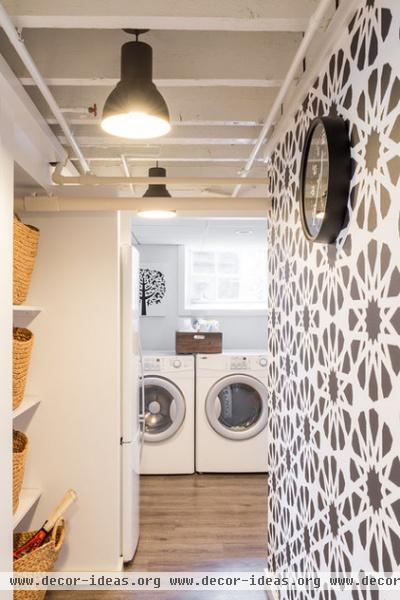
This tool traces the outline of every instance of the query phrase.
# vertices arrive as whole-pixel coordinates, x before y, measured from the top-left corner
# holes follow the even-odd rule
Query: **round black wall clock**
[[[301,167],[300,195],[300,212],[303,230],[308,240],[321,243],[330,243],[335,241],[344,224],[348,203],[351,174],[350,143],[346,125],[342,118],[327,116],[317,118],[312,122],[307,134],[303,151]]]

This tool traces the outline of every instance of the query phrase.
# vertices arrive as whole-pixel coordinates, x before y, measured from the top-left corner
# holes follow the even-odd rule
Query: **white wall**
[[[0,260],[0,271],[1,307],[0,314],[0,415],[0,559],[0,571],[11,571],[12,541],[11,471],[12,459],[12,436],[11,432],[12,414],[12,378],[11,374],[12,366],[12,244],[13,200],[13,171],[14,167],[12,158],[4,148],[0,138]],[[11,599],[11,592],[0,591],[1,600]]]
[[[37,393],[42,401],[26,426],[30,447],[25,483],[26,487],[39,487],[43,492],[32,522],[24,525],[39,526],[67,488],[76,488],[79,499],[66,515],[68,526],[66,541],[57,565],[60,570],[115,570],[120,565],[120,434],[119,293],[119,267],[117,213],[87,215],[61,214],[26,216],[25,221],[37,226],[41,232],[39,251],[28,302],[44,308],[32,325],[35,338],[27,392]]]
[[[141,262],[151,262],[164,263],[171,277],[169,293],[169,301],[166,317],[141,317],[141,334],[143,350],[160,350],[175,351],[175,332],[178,327],[179,312],[178,307],[178,273],[179,245],[139,245],[139,249]],[[225,350],[234,349],[266,349],[267,337],[267,315],[264,316],[248,316],[216,317],[220,322],[223,333],[223,344]],[[214,318],[211,313],[208,318]]]

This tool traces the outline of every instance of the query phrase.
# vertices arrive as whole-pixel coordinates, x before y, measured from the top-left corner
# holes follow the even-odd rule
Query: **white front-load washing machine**
[[[196,356],[196,472],[267,472],[267,354],[246,351],[242,353],[205,354]]]
[[[143,356],[144,386],[144,439],[140,474],[188,474],[194,472],[194,424],[195,412],[194,389],[194,356],[179,356],[161,353]]]

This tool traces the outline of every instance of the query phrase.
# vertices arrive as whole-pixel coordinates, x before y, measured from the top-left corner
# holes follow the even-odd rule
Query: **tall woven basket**
[[[28,438],[23,432],[13,430],[13,513],[15,513],[18,507],[20,494],[22,487],[25,469],[26,460],[28,448]]]
[[[13,255],[13,304],[21,304],[26,300],[28,293],[33,270],[37,253],[40,233],[36,227],[22,223],[18,217],[14,215],[14,232]]]
[[[65,537],[65,524],[63,519],[60,519],[53,528],[49,541],[19,559],[14,561],[14,572],[47,572],[52,571]],[[14,600],[43,600],[47,590],[16,590],[14,593]],[[14,548],[18,547],[29,540],[37,531],[18,533],[14,534]]]
[[[34,336],[31,331],[25,328],[15,327],[13,330],[13,411],[17,408],[22,401],[24,396],[32,349]]]

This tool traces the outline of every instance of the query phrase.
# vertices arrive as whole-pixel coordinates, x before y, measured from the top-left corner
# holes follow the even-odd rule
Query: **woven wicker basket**
[[[25,328],[15,327],[13,330],[13,410],[15,410],[23,400],[30,360],[33,342],[33,333],[29,330]]]
[[[65,524],[63,519],[60,519],[53,528],[50,540],[38,548],[30,552],[21,558],[14,561],[14,572],[45,572],[52,571],[65,536]],[[14,600],[43,600],[47,590],[18,590],[14,592]],[[14,534],[14,548],[18,547],[29,540],[37,531],[18,533]]]
[[[13,513],[15,513],[18,507],[20,494],[23,482],[28,445],[28,438],[24,433],[14,430],[13,433]]]
[[[13,256],[13,304],[21,304],[26,300],[28,293],[32,274],[37,253],[40,233],[38,229],[30,225],[26,225],[21,222],[19,218],[15,215],[14,220],[14,233]]]

